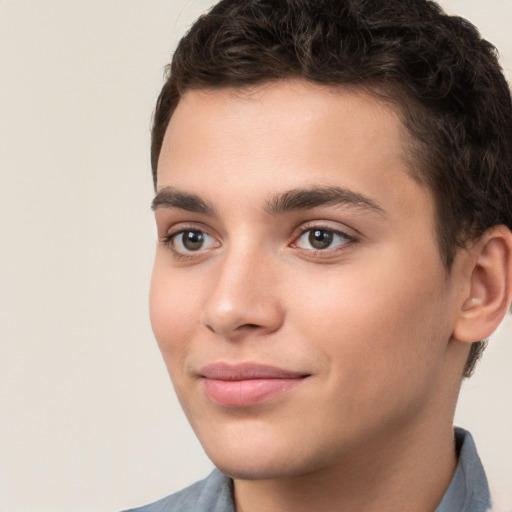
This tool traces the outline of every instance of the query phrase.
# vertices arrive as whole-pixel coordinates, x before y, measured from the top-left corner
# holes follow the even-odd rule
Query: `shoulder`
[[[232,483],[231,479],[222,474],[218,470],[214,470],[207,478],[192,485],[174,494],[148,505],[124,512],[235,512],[233,500]]]

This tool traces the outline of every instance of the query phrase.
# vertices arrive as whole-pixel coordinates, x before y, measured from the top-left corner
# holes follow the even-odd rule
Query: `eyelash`
[[[345,242],[332,248],[329,247],[325,249],[302,249],[304,251],[310,254],[325,256],[332,255],[332,254],[346,249],[348,245],[351,245],[359,241],[357,237],[346,232],[332,227],[332,226],[317,224],[312,224],[308,225],[305,225],[301,227],[298,235],[293,237],[294,243],[293,247],[301,250],[301,248],[296,246],[296,241],[300,240],[306,233],[314,231],[321,231],[330,233],[331,235],[338,236],[346,241]]]
[[[341,230],[336,229],[326,225],[313,224],[301,226],[298,234],[294,235],[292,244],[290,246],[308,253],[316,255],[325,256],[344,250],[349,245],[358,242],[358,238]],[[300,240],[305,234],[312,231],[320,231],[327,232],[334,236],[338,236],[346,241],[345,242],[333,248],[328,247],[324,249],[304,249],[297,246],[296,241]],[[178,236],[188,232],[196,232],[211,236],[200,226],[182,226],[178,229],[169,231],[159,240],[161,244],[169,248],[176,259],[180,260],[197,258],[205,250],[191,251],[188,253],[180,252],[174,247],[173,242]]]
[[[161,244],[169,248],[175,258],[179,260],[183,260],[195,258],[199,255],[192,251],[189,253],[184,253],[179,251],[174,247],[173,242],[178,236],[188,232],[196,232],[205,234],[209,236],[205,229],[198,226],[192,226],[194,225],[186,226],[180,225],[179,229],[169,231],[159,240]],[[197,253],[201,253],[198,250]]]

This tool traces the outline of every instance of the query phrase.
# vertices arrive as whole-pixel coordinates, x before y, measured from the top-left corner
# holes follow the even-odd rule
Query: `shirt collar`
[[[455,442],[460,454],[457,467],[450,485],[444,497],[435,512],[483,512],[490,509],[490,494],[487,479],[473,439],[470,433],[460,428],[455,428]]]

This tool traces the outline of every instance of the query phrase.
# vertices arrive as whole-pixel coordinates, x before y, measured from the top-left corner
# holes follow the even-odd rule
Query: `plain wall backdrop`
[[[176,401],[149,324],[147,298],[155,236],[151,213],[152,185],[149,161],[149,128],[153,106],[162,83],[162,72],[179,37],[212,1],[172,0],[0,0],[0,512],[107,512],[153,501],[206,475],[212,467],[194,437]],[[497,497],[512,508],[512,327],[508,324],[495,336],[474,377],[464,385],[455,423],[472,430]],[[441,5],[472,20],[499,49],[508,77],[512,78],[512,0],[443,0]]]

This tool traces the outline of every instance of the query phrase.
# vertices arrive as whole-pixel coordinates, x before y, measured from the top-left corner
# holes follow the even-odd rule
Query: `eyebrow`
[[[164,187],[158,191],[152,202],[151,207],[154,211],[160,208],[175,208],[191,212],[201,213],[207,215],[213,215],[215,210],[212,205],[196,195],[180,191],[172,187]]]
[[[331,186],[326,187],[298,188],[278,194],[265,203],[264,210],[268,213],[274,215],[287,212],[311,209],[321,206],[338,205],[349,206],[386,216],[386,212],[373,200],[361,194],[346,188]],[[152,211],[161,208],[175,208],[207,215],[215,215],[215,210],[212,205],[195,194],[183,192],[171,187],[164,187],[158,191],[151,205]]]
[[[386,211],[373,200],[361,194],[346,188],[331,186],[325,187],[315,187],[308,189],[298,188],[279,194],[266,203],[265,211],[271,214],[277,214],[286,212],[310,209],[321,206],[338,205],[355,207],[372,213],[376,213],[384,217],[386,216]]]

